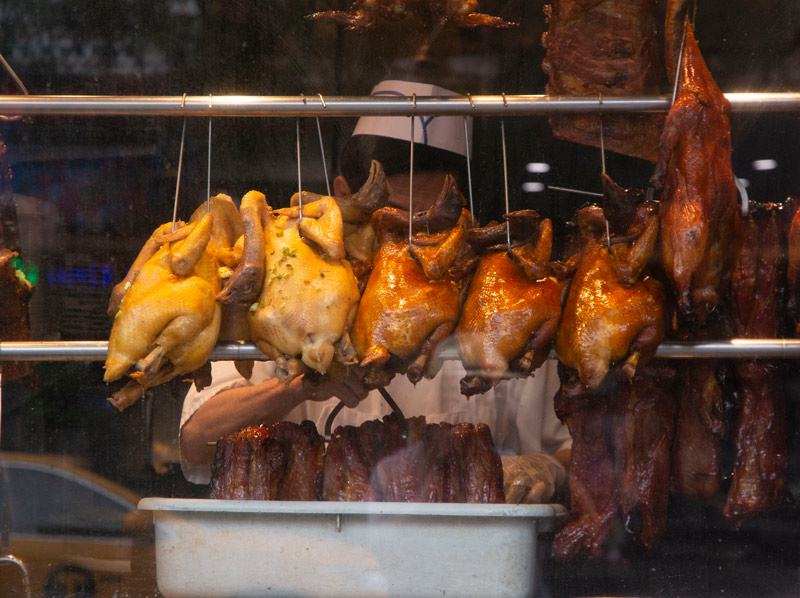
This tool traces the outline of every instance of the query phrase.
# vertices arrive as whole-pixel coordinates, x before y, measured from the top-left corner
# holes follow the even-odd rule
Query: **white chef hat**
[[[465,138],[464,118],[460,116],[430,116],[417,116],[414,125],[414,142],[458,154],[467,157]],[[352,135],[373,135],[409,141],[411,132],[410,121],[408,117],[363,116],[359,120]],[[423,96],[448,97],[462,95],[447,89],[430,84],[398,80],[386,80],[379,83],[372,89],[371,96],[378,96],[417,97]],[[470,143],[472,139],[472,117],[467,117],[467,126]]]
[[[353,189],[360,187],[367,178],[371,161],[376,160],[381,163],[387,175],[399,172],[407,172],[409,168],[409,143],[411,128],[409,117],[379,116],[363,116],[359,120],[353,132],[342,149],[340,157],[340,170]],[[414,168],[420,170],[439,170],[453,174],[460,185],[466,185],[467,173],[464,116],[422,116],[416,118],[414,128],[415,145]],[[386,80],[375,86],[371,94],[402,97],[423,96],[444,97],[460,95],[454,92],[434,85],[400,80]],[[471,146],[472,136],[472,117],[467,117],[467,128]]]

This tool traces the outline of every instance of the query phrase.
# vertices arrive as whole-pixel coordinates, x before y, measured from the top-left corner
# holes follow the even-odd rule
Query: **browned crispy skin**
[[[322,499],[323,463],[324,444],[313,423],[306,421],[299,425],[289,422],[279,422],[268,427],[262,426],[247,428],[219,440],[212,468],[211,497],[216,499],[313,501]]]
[[[412,381],[417,382],[424,376],[430,377],[438,371],[439,361],[429,359],[437,345],[451,333],[459,317],[461,294],[453,268],[464,244],[464,199],[456,187],[454,179],[448,175],[439,196],[428,211],[413,214],[413,228],[431,227],[429,232],[415,232],[410,244],[408,238],[408,212],[390,207],[379,209],[373,214],[372,224],[380,239],[380,246],[374,260],[374,265],[360,301],[351,335],[361,366],[373,371],[387,368],[392,355],[405,364],[401,366]],[[376,377],[368,372],[367,380]]]
[[[631,379],[639,365],[644,365],[652,358],[665,333],[663,286],[651,276],[642,277],[655,243],[655,218],[648,214],[647,206],[642,207],[642,231],[632,244],[615,244],[613,239],[610,251],[607,245],[605,221],[600,207],[590,206],[579,211],[578,219],[581,232],[582,247],[579,253],[568,261],[567,269],[574,271],[555,342],[555,347],[560,360],[566,365],[578,371],[582,383],[590,389],[595,389],[604,381],[612,364],[617,364],[619,378]]]
[[[547,93],[556,96],[590,96],[595,97],[654,95],[660,92],[661,62],[656,23],[657,2],[653,0],[554,0],[544,7],[548,29],[541,42],[547,51],[542,67],[548,78]],[[651,161],[656,161],[659,135],[663,122],[662,115],[603,115],[602,120],[605,149]],[[551,116],[550,122],[555,138],[600,147],[600,117],[595,114],[562,114]]]
[[[557,560],[568,561],[581,553],[593,558],[601,555],[606,537],[616,522],[619,509],[619,492],[612,448],[608,440],[608,428],[612,413],[609,396],[587,390],[570,370],[560,363],[559,369],[562,385],[555,401],[556,412],[561,420],[567,425],[573,440],[571,455],[569,483],[570,498],[568,522],[556,533],[552,552]]]
[[[786,472],[788,457],[788,442],[785,419],[786,413],[781,362],[765,360],[741,360],[734,363],[739,387],[738,414],[734,432],[735,459],[732,483],[723,512],[728,519],[740,523],[750,516],[782,506],[787,499]],[[731,285],[735,335],[741,338],[778,338],[780,311],[782,306],[780,289],[784,288],[783,240],[778,222],[777,205],[751,206],[751,212],[743,226],[743,244],[733,272]]]
[[[688,23],[680,77],[679,94],[667,117],[659,149],[659,159],[652,178],[654,186],[662,189],[659,217],[661,221],[661,252],[664,271],[675,290],[681,320],[691,324],[705,325],[710,313],[716,310],[721,294],[725,295],[740,233],[737,196],[731,162],[729,103],[716,85],[703,60]]]
[[[31,341],[31,336],[28,303],[33,292],[33,287],[29,281],[18,278],[16,269],[11,262],[18,254],[6,248],[0,248],[0,341]],[[32,381],[34,374],[32,364],[28,362],[2,362],[3,383],[8,383],[14,381]]]
[[[678,374],[670,362],[655,360],[639,371],[630,384],[619,384],[614,398],[616,415],[614,435],[615,457],[619,473],[620,513],[627,530],[637,538],[649,553],[653,553],[660,543],[666,528],[672,441],[674,432],[677,407],[674,394],[674,387]]]
[[[557,330],[561,311],[560,288],[557,280],[544,276],[552,247],[552,225],[549,219],[539,220],[538,214],[528,209],[526,216],[528,226],[519,231],[525,241],[512,243],[511,251],[506,243],[484,249],[478,260],[455,333],[462,359],[467,368],[476,370],[461,381],[461,392],[468,396],[486,391],[507,375],[528,375],[541,365],[546,358]],[[470,230],[473,241],[502,242],[506,235],[505,224]],[[509,222],[523,218],[509,215]]]
[[[720,489],[722,463],[721,444],[725,429],[723,390],[717,378],[718,359],[700,359],[680,363],[680,403],[672,452],[671,489],[676,494],[699,498],[710,498]]]

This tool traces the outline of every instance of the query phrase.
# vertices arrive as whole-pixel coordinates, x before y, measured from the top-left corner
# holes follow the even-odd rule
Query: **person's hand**
[[[316,401],[326,401],[334,397],[338,398],[349,408],[355,408],[369,393],[362,382],[361,373],[354,367],[344,377],[336,377],[328,375],[312,377],[306,374],[303,381],[303,388],[309,400]]]
[[[552,457],[543,453],[534,453],[525,455],[501,456],[503,468],[505,497],[508,504],[541,504],[553,502],[561,495],[567,478],[566,469]]]

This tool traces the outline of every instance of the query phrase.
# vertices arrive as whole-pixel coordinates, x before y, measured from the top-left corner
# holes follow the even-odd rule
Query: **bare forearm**
[[[181,449],[184,456],[188,461],[197,464],[208,464],[213,461],[215,450],[214,443],[220,438],[250,426],[262,424],[268,425],[285,418],[288,413],[307,398],[302,389],[302,378],[297,378],[288,386],[273,378],[256,385],[240,387],[222,391],[203,404],[184,425],[181,431]]]

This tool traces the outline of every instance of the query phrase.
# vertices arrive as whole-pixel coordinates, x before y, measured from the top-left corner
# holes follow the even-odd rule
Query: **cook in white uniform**
[[[549,360],[530,377],[503,381],[487,393],[467,398],[460,393],[459,381],[466,374],[460,361],[447,361],[434,379],[412,384],[405,376],[397,375],[386,389],[407,417],[425,414],[427,422],[468,422],[489,424],[496,447],[503,457],[506,497],[509,502],[546,502],[552,500],[564,485],[571,441],[568,431],[554,414],[553,399],[559,385],[555,360]],[[217,362],[212,367],[213,386],[199,392],[192,388],[185,398],[180,429],[181,462],[187,479],[196,483],[209,483],[215,440],[249,426],[280,421],[314,421],[321,434],[328,416],[341,399],[349,408],[341,410],[334,425],[354,425],[389,414],[390,409],[378,391],[366,392],[355,372],[345,380],[329,380],[311,396],[303,388],[301,376],[286,386],[274,377],[274,362],[257,362],[250,381],[244,380],[230,362]],[[351,140],[342,157],[342,175],[333,180],[336,196],[347,196],[365,180],[371,158],[378,159],[384,166],[392,191],[391,204],[408,209],[408,142],[410,129],[408,117],[361,117]],[[445,173],[465,164],[464,120],[459,117],[426,117],[415,133],[414,212],[426,209],[441,190]],[[384,81],[372,91],[377,95],[454,95],[446,89],[400,81]],[[402,151],[385,149],[397,140],[403,140]]]

